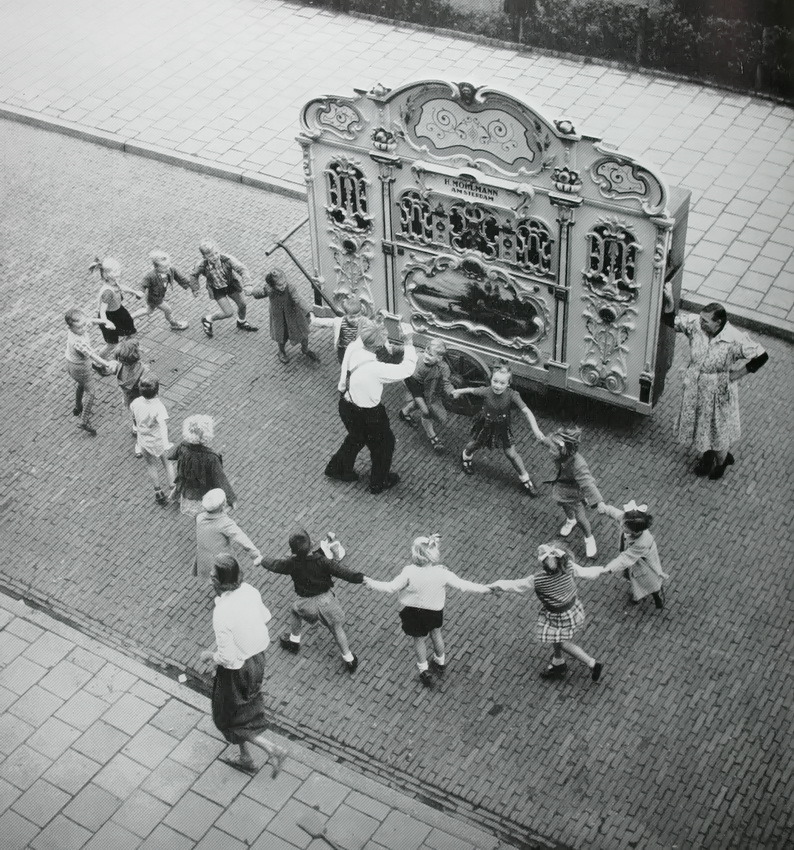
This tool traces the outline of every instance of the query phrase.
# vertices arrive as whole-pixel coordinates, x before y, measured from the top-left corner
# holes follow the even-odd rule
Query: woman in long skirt
[[[212,695],[213,722],[229,743],[239,745],[238,760],[221,760],[235,768],[253,776],[257,769],[250,751],[250,744],[260,746],[268,753],[275,778],[287,754],[287,750],[260,736],[266,724],[262,691],[265,664],[264,653],[270,643],[267,625],[272,616],[264,605],[258,590],[242,581],[243,576],[235,557],[224,552],[216,557],[212,578],[216,595],[213,622],[217,648],[201,651],[201,661],[211,661],[217,664]]]

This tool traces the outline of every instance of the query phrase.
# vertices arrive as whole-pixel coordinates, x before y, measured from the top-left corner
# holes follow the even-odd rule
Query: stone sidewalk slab
[[[26,0],[0,1],[0,30],[11,47],[0,56],[0,116],[40,123],[105,144],[293,196],[305,196],[297,135],[299,110],[310,98],[323,94],[349,94],[380,82],[392,88],[421,78],[463,80],[509,91],[553,119],[567,117],[585,134],[597,136],[657,166],[668,181],[692,190],[684,289],[686,302],[695,306],[718,299],[743,323],[794,338],[794,111],[789,105],[684,81],[497,46],[277,0],[146,0],[108,5],[100,0]]]
[[[252,780],[216,760],[228,745],[211,727],[209,699],[12,597],[0,594],[1,637],[20,632],[33,625],[39,637],[20,638],[28,651],[42,658],[42,645],[59,648],[46,662],[53,672],[74,657],[90,663],[97,678],[105,667],[123,671],[131,689],[147,693],[153,701],[134,700],[129,692],[116,701],[106,702],[98,722],[113,729],[121,713],[136,733],[118,754],[115,747],[91,749],[91,760],[73,746],[84,730],[61,721],[56,729],[47,718],[28,712],[34,702],[36,684],[17,698],[0,718],[0,739],[5,745],[0,763],[0,831],[3,848],[127,850],[171,847],[228,850],[250,847],[291,850],[320,847],[298,823],[311,817],[342,850],[508,850],[512,846],[464,821],[451,818],[399,792],[363,776],[277,734],[267,734],[291,752],[281,775],[274,781],[266,764]],[[163,759],[180,758],[187,772],[181,786],[164,801],[158,797],[156,776]],[[17,766],[30,760],[31,745],[42,757],[22,775]],[[102,737],[101,729],[92,727],[88,734]],[[19,720],[14,712],[27,717],[31,724]]]

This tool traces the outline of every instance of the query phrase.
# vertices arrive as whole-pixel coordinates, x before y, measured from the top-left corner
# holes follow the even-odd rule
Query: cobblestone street
[[[623,581],[607,578],[579,586],[589,621],[581,643],[606,664],[603,679],[595,686],[580,667],[564,683],[548,685],[537,678],[548,657],[534,639],[535,605],[522,598],[449,595],[445,625],[450,668],[443,686],[430,694],[419,686],[408,640],[400,631],[395,600],[344,583],[338,588],[361,669],[351,678],[321,626],[309,631],[297,658],[273,648],[268,655],[267,699],[275,728],[356,769],[513,841],[580,847],[785,847],[792,832],[790,611],[792,605],[790,496],[791,346],[756,335],[771,354],[768,366],[742,383],[743,441],[723,481],[710,482],[691,475],[691,458],[672,438],[685,347],[680,343],[664,397],[650,419],[592,408],[575,411],[586,432],[582,450],[607,500],[616,505],[633,498],[650,504],[663,563],[671,577],[666,611],[627,606]],[[95,253],[115,255],[124,267],[124,284],[138,286],[151,248],[166,248],[183,271],[193,267],[200,238],[210,236],[249,266],[257,283],[271,265],[263,251],[306,214],[296,201],[18,124],[0,123],[3,352],[0,532],[4,541],[0,583],[108,644],[174,674],[195,668],[198,650],[211,642],[211,591],[191,576],[194,530],[190,519],[154,503],[113,378],[99,386],[96,440],[77,430],[72,414],[72,383],[63,370],[64,310],[74,304],[94,308],[97,287],[86,271]],[[179,291],[172,300],[191,328],[175,335],[158,315],[139,323],[145,358],[161,377],[173,441],[186,414],[200,411],[216,417],[216,441],[240,501],[234,516],[264,553],[281,554],[296,523],[318,536],[333,529],[348,549],[350,566],[378,578],[392,577],[407,560],[416,533],[439,531],[449,567],[475,581],[519,577],[533,570],[533,549],[553,537],[561,517],[547,494],[532,502],[520,492],[502,455],[478,455],[476,477],[465,478],[456,459],[469,422],[453,421],[442,457],[396,420],[397,388],[384,395],[398,438],[395,467],[404,477],[399,488],[374,499],[364,485],[337,485],[321,475],[342,434],[336,411],[336,363],[329,336],[313,331],[312,345],[324,361],[315,367],[296,354],[286,367],[278,362],[267,329],[267,302],[253,302],[249,313],[260,333],[240,334],[231,322],[218,323],[214,340],[204,338],[199,320],[207,299]],[[282,577],[247,571],[273,613],[272,635],[287,625],[292,588]],[[544,449],[535,448],[521,422],[517,428],[519,447],[536,481],[552,474]],[[616,531],[606,518],[594,520],[600,563],[617,553]],[[571,414],[527,395],[545,432]],[[582,539],[573,536],[575,551],[584,559]]]

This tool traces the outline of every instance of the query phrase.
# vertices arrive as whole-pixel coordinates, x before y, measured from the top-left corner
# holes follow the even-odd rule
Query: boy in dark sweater
[[[319,620],[327,626],[334,636],[350,674],[357,669],[358,659],[350,650],[344,627],[344,612],[333,591],[333,576],[354,584],[362,584],[364,573],[351,571],[339,565],[344,552],[338,542],[331,537],[312,552],[310,537],[304,529],[290,535],[289,544],[292,556],[285,559],[257,559],[254,564],[260,563],[269,572],[291,576],[297,597],[291,609],[291,632],[282,634],[279,639],[282,648],[296,654],[300,648],[302,620],[313,624]]]

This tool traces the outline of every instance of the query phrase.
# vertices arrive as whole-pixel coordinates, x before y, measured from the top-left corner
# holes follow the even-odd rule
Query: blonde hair
[[[413,561],[416,565],[420,566],[432,563],[438,563],[440,559],[440,555],[438,547],[439,541],[439,535],[434,534],[427,536],[421,536],[414,539],[412,546],[412,557]]]
[[[97,256],[94,261],[89,267],[89,272],[99,271],[101,280],[106,282],[109,279],[117,280],[121,275],[121,265],[119,261],[112,257],[106,257],[101,259]]]
[[[193,444],[197,444],[208,445],[212,440],[214,436],[214,420],[211,416],[197,414],[186,418],[183,423],[182,430],[182,435],[185,442]]]
[[[163,251],[158,249],[159,250],[154,250],[149,253],[149,258],[152,263],[158,263],[166,265],[171,265],[171,259],[170,255]]]
[[[436,338],[431,339],[426,348],[426,351],[437,356],[442,357],[446,354],[447,350],[446,344],[443,340]]]

